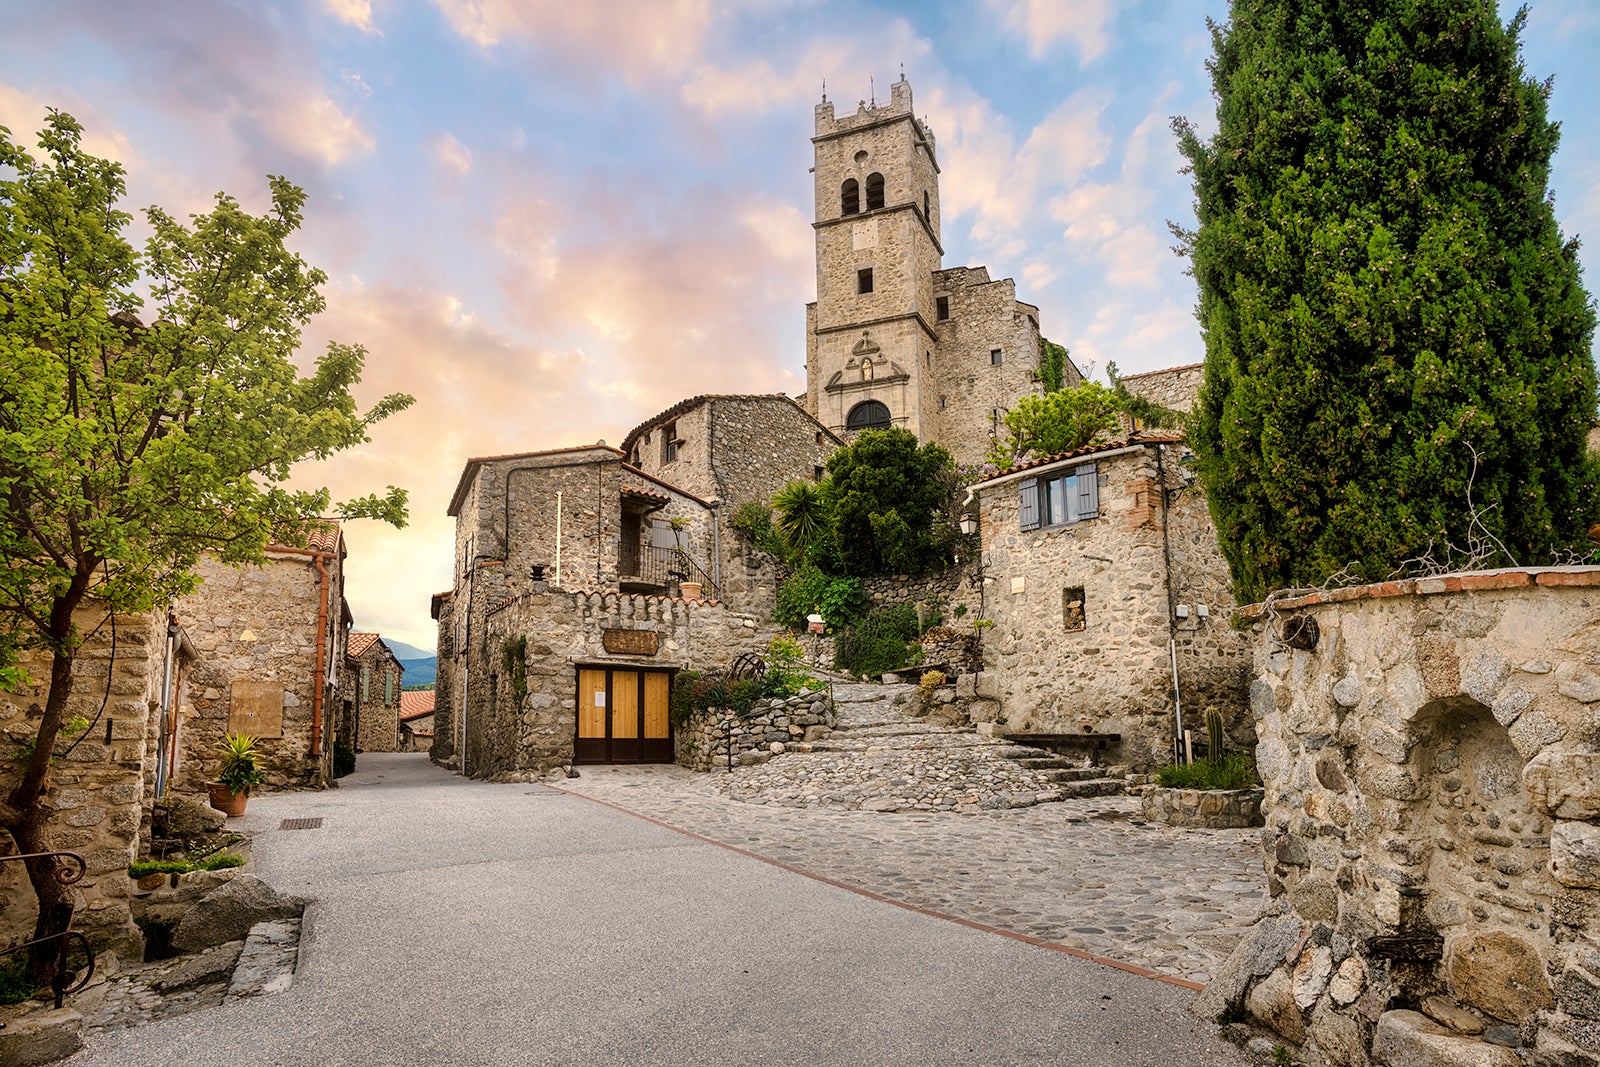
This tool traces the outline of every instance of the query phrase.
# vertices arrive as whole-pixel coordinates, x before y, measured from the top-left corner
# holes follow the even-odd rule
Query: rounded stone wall
[[[1600,568],[1556,568],[1461,574],[1320,593],[1247,610],[1259,634],[1251,702],[1259,740],[1257,760],[1266,788],[1263,839],[1271,903],[1265,915],[1194,1008],[1204,1015],[1244,1013],[1328,1064],[1438,1063],[1574,1065],[1600,1063],[1600,704]]]

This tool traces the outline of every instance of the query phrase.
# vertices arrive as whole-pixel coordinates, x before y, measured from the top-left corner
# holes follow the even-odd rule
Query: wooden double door
[[[579,668],[578,673],[578,707],[575,763],[671,763],[674,757],[670,718],[670,673],[666,671],[613,668]]]

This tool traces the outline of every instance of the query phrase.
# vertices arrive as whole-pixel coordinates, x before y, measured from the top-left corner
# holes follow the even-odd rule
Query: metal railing
[[[71,928],[75,907],[69,900],[65,905],[65,927],[60,932],[0,950],[0,955],[23,951],[53,941],[57,941],[55,973],[52,983],[55,1009],[60,1009],[66,996],[84,988],[94,975],[94,957],[86,935]],[[39,853],[0,856],[0,862],[53,859],[61,862],[55,864],[55,878],[61,885],[72,885],[82,879],[86,872],[86,863],[82,856],[65,850]],[[73,945],[77,945],[85,955],[86,965],[69,985],[69,954]]]
[[[690,580],[701,581],[706,596],[715,597],[719,594],[711,575],[682,548],[647,544],[624,539],[617,542],[619,582],[652,585],[667,589],[677,583]]]

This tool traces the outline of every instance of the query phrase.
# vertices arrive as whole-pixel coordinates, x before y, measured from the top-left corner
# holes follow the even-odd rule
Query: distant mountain
[[[416,647],[397,640],[385,637],[384,642],[399,660],[403,668],[403,684],[407,687],[432,683],[436,680],[436,657],[434,652]]]

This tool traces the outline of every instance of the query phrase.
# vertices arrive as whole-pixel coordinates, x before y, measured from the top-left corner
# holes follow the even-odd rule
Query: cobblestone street
[[[1188,830],[1140,824],[1137,799],[1125,797],[1090,798],[977,814],[880,812],[788,807],[730,800],[720,792],[729,784],[723,771],[698,776],[674,767],[594,767],[562,785],[568,789],[813,874],[924,909],[1045,940],[1203,985],[1255,918],[1266,897],[1257,830]]]

